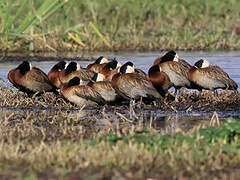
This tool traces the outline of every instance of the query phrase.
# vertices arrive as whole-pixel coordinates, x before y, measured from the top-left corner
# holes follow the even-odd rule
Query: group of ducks
[[[238,86],[219,66],[211,66],[207,60],[199,60],[192,66],[184,60],[179,58],[176,52],[172,50],[154,60],[154,65],[150,68],[147,74],[140,69],[135,68],[133,63],[129,61],[123,65],[115,59],[110,61],[101,55],[94,63],[90,64],[85,68],[81,67],[79,63],[73,61],[69,62],[61,61],[52,67],[47,76],[40,68],[32,67],[30,62],[26,61],[22,62],[17,68],[11,70],[8,74],[8,80],[17,88],[21,91],[25,92],[30,96],[47,92],[53,92],[57,94],[60,92],[68,101],[81,106],[90,106],[108,104],[115,104],[125,100],[140,100],[144,102],[163,101],[170,87],[175,87],[176,100],[177,98],[177,92],[180,88],[185,87],[189,89],[196,89],[200,91],[203,89],[214,90],[219,88],[229,90],[237,90]]]

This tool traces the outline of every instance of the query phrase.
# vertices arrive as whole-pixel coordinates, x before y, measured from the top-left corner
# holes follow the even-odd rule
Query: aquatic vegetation
[[[179,93],[178,97],[179,101],[177,103],[174,99],[174,97],[170,92],[166,97],[166,103],[159,103],[155,105],[142,105],[141,108],[151,110],[156,110],[161,109],[159,110],[181,111],[185,111],[189,112],[194,111],[217,111],[215,110],[222,111],[238,111],[240,107],[240,94],[235,92],[227,91],[221,91],[220,90],[218,94],[214,94],[210,91],[206,91],[201,93],[196,92],[192,92],[184,90]],[[72,108],[78,109],[79,107],[70,103],[64,99],[61,95],[57,96],[53,93],[44,93],[41,97],[31,98],[27,97],[27,95],[15,89],[10,89],[7,87],[0,89],[0,107],[12,107],[17,108],[32,107],[43,108],[62,109],[60,108],[69,109],[74,109]],[[104,108],[111,109],[118,108],[123,109],[127,106],[128,108],[129,103],[124,102],[114,106],[106,105],[102,107],[100,105],[99,108]],[[135,108],[138,109],[137,105]]]

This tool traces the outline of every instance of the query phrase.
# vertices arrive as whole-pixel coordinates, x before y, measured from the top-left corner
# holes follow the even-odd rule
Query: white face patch
[[[159,65],[158,64],[159,70],[159,72],[163,71],[161,70],[161,66]]]
[[[98,72],[96,82],[103,81],[104,81],[105,77],[103,74],[99,73]]]
[[[135,71],[135,69],[131,66],[127,66],[125,73],[134,73]]]
[[[122,66],[123,65],[119,62],[118,61],[116,69],[117,68],[118,68]]]
[[[80,70],[81,68],[80,64],[78,63],[77,62],[77,67],[76,71]]]
[[[102,61],[101,59],[100,64],[107,63],[109,62],[107,58],[102,58]]]
[[[80,78],[79,85],[84,85],[86,83],[81,79]]]
[[[29,61],[29,65],[31,71],[32,69],[32,65]]]
[[[64,68],[65,70],[66,68],[69,64],[71,62],[67,61]]]
[[[69,64],[69,62],[66,62],[64,68],[65,70],[66,68]],[[63,71],[60,69],[58,69],[58,71]]]
[[[178,54],[176,54],[173,60],[173,61],[178,62],[179,62],[179,58]]]
[[[202,67],[200,68],[205,68],[210,66],[210,62],[206,60],[203,60]]]
[[[120,72],[120,68],[118,68],[117,70],[118,74]]]

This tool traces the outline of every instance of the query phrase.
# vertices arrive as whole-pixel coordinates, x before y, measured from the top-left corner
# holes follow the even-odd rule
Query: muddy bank
[[[145,110],[150,110],[155,111],[159,110],[166,111],[174,111],[172,112],[180,111],[184,111],[188,112],[195,111],[205,111],[203,112],[212,111],[240,111],[240,93],[232,91],[219,91],[215,93],[208,91],[199,92],[195,91],[182,90],[179,95],[179,99],[177,103],[174,96],[173,92],[169,92],[167,96],[164,101],[160,102],[155,102],[148,104],[139,104],[138,102],[132,107],[138,111]],[[0,94],[0,107],[19,108],[38,108],[58,110],[71,110],[78,109],[81,108],[66,101],[61,95],[56,96],[52,93],[46,93],[41,96],[33,98],[29,98],[25,93],[20,92],[14,88],[13,89],[1,87]],[[108,111],[112,111],[116,109],[123,110],[129,109],[129,101],[122,101],[124,102],[114,105],[109,105],[94,107],[87,107],[84,109],[91,110],[95,110],[104,108]]]
[[[171,133],[175,132],[179,129],[187,131],[199,125],[208,124],[212,118],[214,110],[216,111],[220,120],[235,119],[240,120],[240,93],[225,91],[218,92],[218,94],[206,91],[199,93],[197,92],[181,91],[179,95],[179,102],[176,102],[174,96],[168,95],[164,102],[159,102],[151,104],[140,104],[137,101],[134,106],[128,102],[124,102],[113,106],[107,105],[95,107],[88,107],[82,108],[70,103],[60,96],[56,96],[52,93],[46,93],[39,97],[29,98],[25,94],[14,89],[4,88],[0,88],[0,117],[3,121],[3,125],[9,127],[4,131],[10,131],[14,127],[19,127],[21,131],[27,131],[23,133],[27,136],[29,128],[34,128],[35,135],[33,137],[40,141],[42,138],[53,139],[59,136],[69,139],[79,137],[84,137],[88,138],[99,133],[104,134],[112,132],[118,132],[122,134],[128,134],[132,132],[142,133],[149,129],[159,133]],[[47,131],[45,135],[41,135],[41,127]],[[59,132],[58,129],[64,127],[67,132]]]

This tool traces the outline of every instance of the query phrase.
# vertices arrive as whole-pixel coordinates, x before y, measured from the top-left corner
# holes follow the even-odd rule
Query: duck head
[[[32,67],[31,63],[27,61],[23,61],[16,69],[19,69],[21,74],[24,75],[29,71],[33,68]]]
[[[95,64],[99,64],[108,63],[109,62],[108,59],[102,56],[100,56],[95,62]]]
[[[161,60],[160,63],[163,63],[169,61],[174,61],[178,62],[179,61],[179,57],[175,51],[173,50],[169,50],[171,51],[168,51],[164,56],[163,55]]]
[[[149,75],[154,74],[156,72],[161,72],[161,67],[159,65],[155,65],[151,67],[148,72]]]
[[[65,70],[65,74],[67,75],[74,71],[76,71],[80,70],[81,67],[79,63],[75,62],[70,62],[67,66]]]
[[[111,70],[116,69],[122,66],[121,63],[116,60],[112,60],[112,61],[106,64],[105,68]]]
[[[193,65],[197,68],[205,68],[210,66],[210,62],[204,59],[202,59],[198,61]]]
[[[96,75],[95,73],[92,79],[92,81],[96,82],[103,81],[104,81],[105,77],[104,75],[100,73],[96,73]]]
[[[133,64],[134,63],[128,62],[126,63],[120,67],[119,72],[121,74],[130,73],[134,73],[135,71],[135,69]]]

